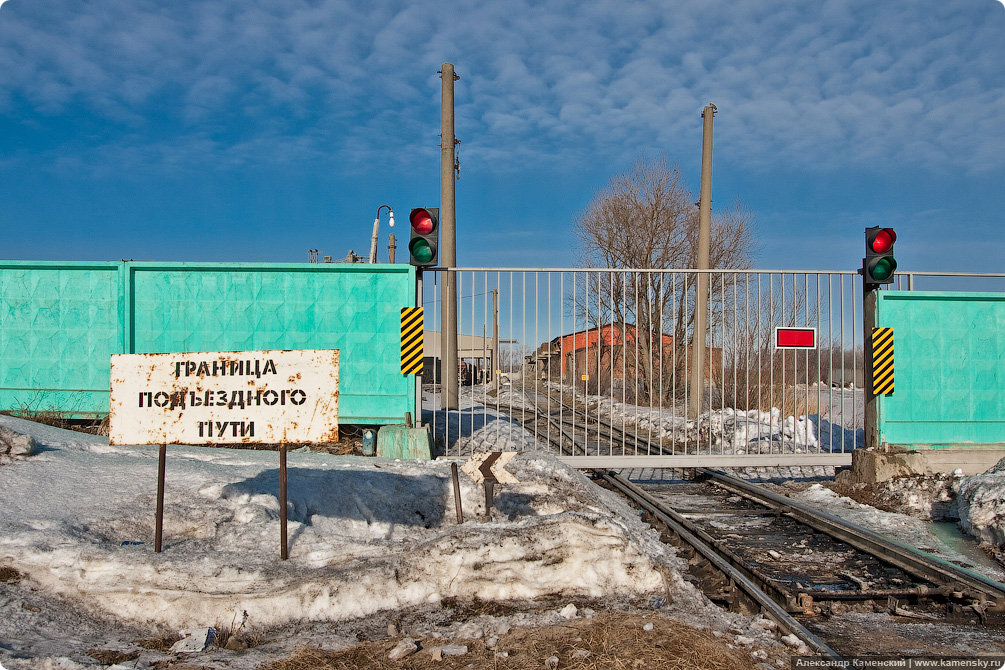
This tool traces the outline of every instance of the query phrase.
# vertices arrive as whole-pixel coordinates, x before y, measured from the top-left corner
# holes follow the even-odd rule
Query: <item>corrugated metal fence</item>
[[[341,357],[339,408],[341,422],[368,424],[401,423],[405,413],[415,410],[414,379],[399,373],[400,309],[416,304],[415,268],[405,265],[106,262],[102,263],[2,261],[0,265],[0,409],[42,411],[53,410],[77,416],[105,415],[108,411],[110,354],[117,353],[147,353],[308,349],[340,349]]]

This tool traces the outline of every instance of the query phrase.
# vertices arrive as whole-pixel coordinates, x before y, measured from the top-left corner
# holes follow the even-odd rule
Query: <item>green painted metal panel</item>
[[[340,349],[340,421],[346,423],[399,423],[407,411],[414,412],[414,377],[400,375],[400,308],[415,305],[415,269],[407,265],[160,263],[131,262],[88,264],[25,262],[0,263],[0,409],[15,409],[42,394],[53,408],[82,415],[107,413],[110,353],[154,353],[280,349]]]
[[[64,263],[42,262],[25,263],[0,261],[0,409],[57,410],[86,415],[108,412],[109,366],[96,365],[94,361],[108,361],[111,354],[122,353],[120,263]]]
[[[878,295],[876,325],[894,328],[895,393],[878,397],[878,407],[881,439],[891,444],[915,447],[940,447],[966,445],[1002,445],[1005,440],[1005,293],[968,293],[880,291]]]

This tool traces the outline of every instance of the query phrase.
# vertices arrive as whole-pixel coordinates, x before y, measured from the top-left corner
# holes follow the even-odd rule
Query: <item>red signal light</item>
[[[424,209],[415,209],[410,216],[410,223],[413,230],[420,235],[427,235],[433,231],[434,225],[433,220],[429,212]]]
[[[881,284],[893,283],[897,265],[894,255],[894,245],[897,239],[894,229],[875,226],[866,229],[866,257],[863,261],[862,273],[866,287],[875,287]]]
[[[892,249],[897,237],[895,231],[890,228],[884,228],[877,232],[871,243],[872,250],[876,253],[887,253]]]
[[[410,213],[409,218],[411,230],[411,235],[409,245],[409,263],[420,268],[435,266],[438,262],[438,255],[437,250],[439,233],[438,228],[439,208],[413,208]]]

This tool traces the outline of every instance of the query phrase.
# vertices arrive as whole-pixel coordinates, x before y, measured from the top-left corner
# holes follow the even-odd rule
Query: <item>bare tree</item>
[[[639,158],[626,172],[615,176],[592,198],[585,210],[576,216],[573,225],[582,267],[620,269],[624,272],[584,274],[582,295],[593,297],[576,301],[576,312],[595,328],[607,322],[620,331],[622,365],[632,369],[632,374],[641,381],[646,395],[673,393],[672,384],[664,383],[669,375],[679,373],[686,364],[686,353],[693,337],[696,273],[661,273],[652,271],[694,268],[697,262],[698,213],[693,192],[686,186],[678,166],[661,154],[654,159]],[[746,269],[751,266],[755,249],[754,216],[737,200],[730,209],[712,213],[709,262],[712,268]],[[710,319],[722,319],[722,305],[716,305],[730,288],[716,275],[712,275],[710,293],[713,298]],[[633,340],[634,359],[626,362],[628,339]],[[669,342],[672,352],[663,356]]]

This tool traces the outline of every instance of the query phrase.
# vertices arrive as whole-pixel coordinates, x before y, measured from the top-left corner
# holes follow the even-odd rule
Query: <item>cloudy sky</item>
[[[397,211],[399,237],[408,235],[401,223],[411,207],[439,204],[440,65],[454,63],[461,180],[457,182],[458,257],[460,266],[570,266],[576,259],[569,226],[597,189],[640,156],[662,153],[678,162],[695,194],[699,185],[702,106],[716,103],[713,205],[727,205],[738,197],[757,215],[761,245],[756,264],[763,268],[855,269],[864,253],[863,228],[874,224],[896,228],[900,269],[1005,271],[1005,7],[997,0],[740,0],[491,0],[433,1],[259,0],[7,0],[0,13],[0,258],[70,260],[305,261],[309,247],[339,258],[350,249],[366,255],[375,212],[385,202]]]

